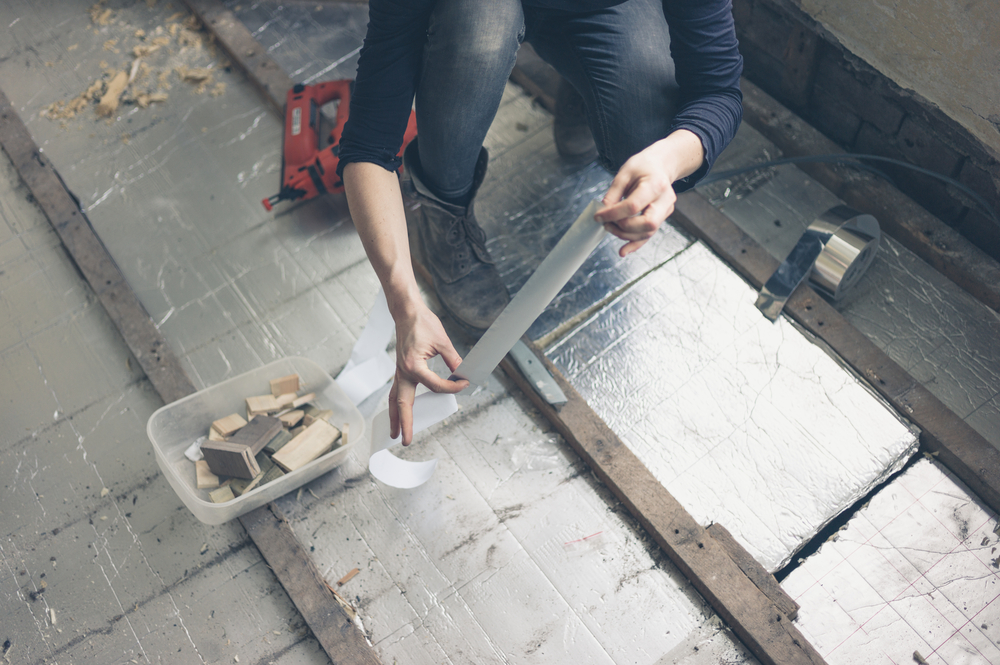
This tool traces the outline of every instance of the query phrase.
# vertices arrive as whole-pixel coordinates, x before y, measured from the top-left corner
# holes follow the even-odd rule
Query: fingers
[[[393,438],[401,433],[403,446],[408,446],[413,440],[413,404],[415,396],[415,384],[399,376],[399,372],[394,383],[395,395],[390,394],[390,425]],[[393,406],[397,413],[397,427],[392,426],[392,417]]]

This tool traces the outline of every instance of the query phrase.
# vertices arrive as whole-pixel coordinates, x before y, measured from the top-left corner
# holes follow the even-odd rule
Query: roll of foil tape
[[[876,256],[881,233],[877,220],[871,215],[863,214],[845,205],[840,205],[826,211],[810,224],[786,259],[764,285],[755,304],[769,320],[775,321],[792,293],[806,277],[815,290],[835,302],[840,300],[859,280]]]

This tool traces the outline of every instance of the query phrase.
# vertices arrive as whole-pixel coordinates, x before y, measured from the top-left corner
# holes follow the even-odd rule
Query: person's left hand
[[[672,183],[696,171],[703,161],[703,150],[699,137],[686,130],[677,130],[666,138],[651,145],[628,159],[618,172],[602,201],[604,205],[595,215],[596,221],[603,223],[609,232],[627,242],[618,252],[623,258],[638,249],[650,239],[674,209],[677,198]]]

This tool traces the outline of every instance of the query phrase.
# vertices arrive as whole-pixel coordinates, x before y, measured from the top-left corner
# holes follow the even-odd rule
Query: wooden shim
[[[282,447],[272,458],[274,462],[288,472],[298,469],[331,450],[334,442],[341,433],[338,429],[324,420],[318,419],[302,432]]]
[[[309,393],[295,399],[290,405],[293,409],[297,409],[315,400],[315,393]]]
[[[298,374],[294,374],[276,379],[270,380],[270,387],[272,395],[276,398],[288,394],[293,394],[297,393],[300,387],[300,379]],[[291,402],[294,398],[294,396],[287,401]]]
[[[291,392],[289,393],[281,394],[275,397],[277,403],[279,408],[283,409],[291,407],[292,403],[299,398],[295,392]]]
[[[241,416],[235,413],[217,420],[212,423],[211,428],[223,437],[228,437],[238,430],[247,425],[247,421]]]
[[[74,198],[66,189],[61,179],[44,154],[39,152],[27,129],[12,107],[4,93],[0,90],[0,144],[11,160],[23,181],[63,242],[68,252],[95,293],[151,383],[167,404],[196,391],[194,387],[146,311],[125,281],[124,277]]]
[[[884,230],[906,247],[990,308],[1000,312],[1000,265],[956,231],[931,214],[914,201],[880,178],[854,169],[833,164],[816,163],[797,165],[853,208],[875,216]],[[773,143],[788,157],[816,154],[843,153],[843,149],[750,82],[744,78],[740,80],[743,93],[744,119]]]
[[[248,416],[249,419],[259,414],[272,413],[282,409],[273,395],[263,395],[261,396],[252,396],[245,399]]]
[[[0,89],[0,143],[39,206],[50,222],[154,388],[166,404],[197,392],[178,359],[162,337],[87,219],[55,170],[40,152],[4,93]],[[318,572],[278,507],[270,503],[239,519],[325,651],[333,661],[347,665],[355,663],[367,665],[381,663],[361,631],[350,619]],[[222,8],[221,2],[208,3]]]
[[[220,476],[250,479],[254,478],[260,471],[251,448],[244,444],[234,444],[227,441],[207,441],[200,447],[205,459],[213,473]]]
[[[216,489],[209,493],[210,500],[214,503],[223,503],[236,499],[235,495],[227,483],[226,485]]]
[[[202,459],[195,462],[196,478],[196,485],[197,489],[211,489],[219,487],[220,483],[219,477],[211,471],[206,460]]]
[[[326,409],[320,409],[313,407],[312,409],[306,408],[303,415],[302,422],[306,427],[308,427],[318,420],[327,421],[333,416],[332,410]]]
[[[222,435],[214,428],[210,427],[209,429],[208,438],[209,441],[224,441],[227,439]]]
[[[739,544],[727,529],[719,523],[713,523],[706,529],[712,538],[717,542],[744,573],[771,601],[789,620],[795,620],[800,606],[784,590],[773,576]]]
[[[897,410],[921,429],[920,443],[930,451],[938,453],[937,459],[954,473],[993,510],[1000,512],[1000,452],[855,328],[835,308],[804,283],[794,291],[782,311],[825,343]],[[778,266],[778,261],[700,195],[692,191],[679,196],[672,218],[686,230],[704,241],[758,290]]]
[[[283,429],[283,423],[278,419],[273,417],[257,415],[248,424],[229,439],[229,444],[244,445],[249,447],[254,455],[260,452],[265,446],[270,441]]]
[[[304,411],[300,410],[292,410],[279,415],[278,417],[285,427],[290,428],[294,427],[304,418]]]
[[[380,662],[373,649],[369,647],[363,634],[339,606],[308,553],[298,540],[293,537],[291,529],[280,510],[272,503],[247,513],[240,519],[247,530],[254,535],[255,542],[268,564],[287,589],[293,589],[297,592],[290,595],[297,608],[308,621],[310,629],[334,663],[373,665]]]
[[[686,577],[752,653],[765,665],[820,664],[824,660],[786,616],[743,572],[727,553],[666,489],[592,409],[556,368],[526,337],[525,342],[552,375],[567,397],[567,402],[558,412],[541,397],[507,356],[499,365],[638,521]]]

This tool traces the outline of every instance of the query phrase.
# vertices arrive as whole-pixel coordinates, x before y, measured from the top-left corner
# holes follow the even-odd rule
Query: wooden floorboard
[[[175,355],[132,290],[76,200],[65,186],[55,169],[38,149],[27,129],[0,89],[0,144],[60,238],[74,262],[98,297],[107,313],[164,403],[170,403],[195,392],[195,388]],[[240,517],[241,523],[283,586],[321,646],[335,663],[376,664],[380,661],[358,626],[343,611],[278,507],[273,502]]]

